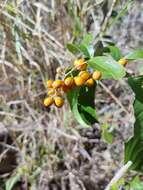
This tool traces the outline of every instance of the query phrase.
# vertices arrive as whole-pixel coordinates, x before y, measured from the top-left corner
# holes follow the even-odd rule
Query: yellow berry
[[[87,64],[86,64],[84,59],[82,58],[74,61],[74,66],[75,66],[77,70],[85,70],[87,68]]]
[[[48,97],[44,99],[44,105],[47,107],[52,105],[54,101],[55,100],[51,97]]]
[[[58,88],[62,87],[63,83],[63,81],[61,80],[55,80],[52,85],[53,88]]]
[[[47,86],[48,88],[52,88],[53,80],[48,80],[47,82]]]
[[[72,87],[74,83],[74,81],[73,77],[68,77],[64,80],[64,84],[68,87]]]
[[[83,79],[85,81],[90,78],[90,73],[87,71],[82,71],[79,73],[79,77],[80,75]]]
[[[52,95],[55,94],[55,90],[54,89],[50,89],[48,92],[48,95]]]
[[[92,76],[94,80],[98,80],[101,79],[102,75],[100,71],[94,71]]]
[[[125,66],[128,62],[128,60],[124,58],[122,58],[118,61],[121,65]]]
[[[74,82],[76,86],[82,86],[84,83],[85,82],[82,77],[78,76],[77,76],[75,77],[74,78]]]
[[[85,83],[85,86],[86,84],[89,88],[90,87],[94,85],[94,82],[93,78],[89,78]]]
[[[58,96],[54,98],[55,105],[59,108],[63,106],[64,102],[63,98]]]

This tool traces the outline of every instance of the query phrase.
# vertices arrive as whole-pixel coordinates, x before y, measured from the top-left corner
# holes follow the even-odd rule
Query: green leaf
[[[89,34],[85,35],[83,39],[82,44],[89,45],[93,40],[93,35],[92,34]]]
[[[134,131],[134,135],[125,145],[125,162],[129,161],[130,159],[133,163],[132,168],[133,170],[142,171],[143,173],[143,76],[139,76],[141,77],[132,78],[131,76],[128,80],[128,82],[135,94],[134,109],[135,118]]]
[[[117,182],[112,185],[110,190],[119,190],[120,188],[118,187],[123,187],[125,183],[125,182],[124,178],[120,178]]]
[[[113,141],[113,133],[109,131],[109,126],[106,124],[105,124],[101,126],[102,130],[102,139],[106,141],[105,142],[109,143],[110,145]]]
[[[93,68],[94,70],[98,70],[102,72],[103,79],[104,78],[112,78],[117,80],[125,76],[126,73],[124,67],[112,58],[113,57],[107,56],[96,56],[98,57],[91,58],[88,63],[89,63],[89,67]]]
[[[80,51],[78,48],[78,46],[74,44],[68,43],[67,46],[66,46],[69,51],[74,54],[81,52]]]
[[[111,56],[117,61],[122,57],[122,56],[121,52],[119,48],[115,46],[108,46],[108,47],[110,51]]]
[[[79,47],[78,48],[85,57],[85,58],[89,58],[93,56],[94,55],[94,51],[93,46],[89,45],[88,46],[85,44],[81,44],[77,46]]]
[[[88,46],[84,44],[80,44],[79,46],[78,44],[78,49],[82,52],[80,53],[84,53],[82,54],[87,58],[91,57],[90,56],[90,53],[88,49]]]
[[[74,29],[73,33],[74,37],[77,37],[83,30],[83,25],[81,21],[80,17],[76,16],[74,19]]]
[[[82,88],[78,87],[75,89],[74,89],[67,94],[67,97],[70,104],[71,109],[76,119],[82,126],[87,127],[88,127],[96,122],[97,122],[97,118],[94,101],[95,95],[95,91],[96,85],[93,85],[95,86],[89,88],[85,86],[81,87]]]
[[[136,176],[131,182],[130,184],[130,188],[133,190],[143,190],[143,184],[140,180],[138,176]]]
[[[111,16],[111,17],[115,18],[118,14],[118,12],[114,10],[113,9]]]
[[[95,51],[95,56],[101,56],[103,54],[104,50],[103,44],[102,41],[98,41],[95,45],[94,47]]]
[[[78,98],[77,98],[79,93],[79,89],[77,87],[77,89],[70,91],[67,95],[68,100],[70,104],[70,106],[75,118],[79,123],[85,127],[89,127],[88,126],[82,118],[79,112],[78,107]]]
[[[127,59],[130,60],[142,59],[143,57],[143,49],[141,50],[135,50],[124,57]]]
[[[22,174],[18,173],[14,176],[13,176],[6,181],[5,188],[7,190],[11,190],[14,186],[19,180],[21,175]]]
[[[110,190],[119,190],[119,188],[117,184],[114,184],[112,185]]]
[[[69,44],[71,43],[67,44],[67,48],[70,52],[74,54],[81,53],[85,56],[83,57],[90,58],[90,56],[93,56],[94,52],[94,51],[92,46],[88,46],[85,44]]]
[[[6,3],[5,6],[6,11],[12,15],[12,16],[16,16],[16,10],[13,4],[9,2],[10,3]]]
[[[94,51],[94,47],[91,45],[88,46],[88,51],[90,55],[90,57],[93,57],[95,52]]]

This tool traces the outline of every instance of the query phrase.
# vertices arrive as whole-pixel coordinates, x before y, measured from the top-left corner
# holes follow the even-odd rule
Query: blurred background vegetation
[[[131,104],[133,100],[130,90],[126,86],[126,80],[116,81],[104,81],[102,86],[97,90],[96,97],[96,103],[99,116],[104,130],[108,123],[111,133],[108,137],[104,137],[100,126],[96,125],[88,129],[83,129],[75,120],[67,104],[60,110],[55,108],[47,109],[43,107],[42,102],[46,94],[45,81],[49,78],[55,79],[57,66],[64,67],[71,64],[75,57],[66,50],[66,44],[70,42],[79,42],[85,35],[89,33],[93,34],[95,44],[98,38],[104,43],[105,40],[115,44],[125,53],[135,48],[139,48],[143,46],[143,0],[45,0],[37,1],[35,0],[1,0],[0,3],[0,188],[8,190],[15,189],[70,190],[104,189],[119,166],[121,165],[123,157],[123,141],[127,140],[132,133],[132,128],[134,120],[132,108]],[[128,66],[128,70],[134,74],[142,72],[141,66],[141,62],[135,62]],[[95,47],[100,51],[100,46]],[[110,143],[112,138],[112,146]]]

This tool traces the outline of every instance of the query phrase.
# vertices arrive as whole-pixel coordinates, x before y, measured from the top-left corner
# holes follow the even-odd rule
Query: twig
[[[117,0],[113,0],[112,4],[111,5],[110,9],[107,14],[107,15],[104,20],[103,25],[102,23],[100,34],[100,36],[101,38],[104,33],[106,29],[110,18],[113,10],[116,4]]]
[[[71,135],[68,134],[56,128],[56,131],[55,132],[61,135],[62,136],[63,136],[69,139],[70,140],[79,141],[79,138],[75,136]]]
[[[0,143],[0,145],[2,145],[5,149],[4,150],[0,155],[0,163],[1,163],[3,158],[4,158],[6,154],[10,149],[16,151],[14,152],[19,152],[19,149],[18,148],[11,145],[6,144],[4,143]]]
[[[116,174],[111,180],[110,182],[105,189],[106,190],[110,190],[110,189],[114,183],[115,185],[119,180],[120,179],[123,177],[128,170],[132,164],[132,161],[128,161],[127,164],[124,165]]]
[[[52,42],[56,43],[57,47],[61,48],[62,50],[64,48],[63,45],[50,34],[44,29],[41,29],[41,30],[47,38],[49,38]],[[21,26],[25,28],[31,32],[33,33],[31,34],[36,34],[35,31],[36,33],[35,29],[33,29],[26,24],[20,20],[19,23],[20,25],[21,23]],[[15,17],[4,11],[1,11],[1,13],[7,17],[15,22],[16,18],[15,20]]]
[[[87,12],[91,9],[92,9],[97,6],[101,4],[101,3],[105,1],[106,0],[100,0],[100,1],[95,3],[87,8],[85,11],[86,12]]]
[[[8,112],[0,111],[0,115],[5,116],[7,116],[21,119],[27,121],[28,121],[28,119],[24,117],[18,115]]]
[[[131,115],[130,114],[128,111],[118,99],[105,85],[100,81],[99,83],[102,87],[113,99],[122,109],[127,115]]]

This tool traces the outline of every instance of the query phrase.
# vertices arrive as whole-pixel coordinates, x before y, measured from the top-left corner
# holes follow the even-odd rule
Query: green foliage
[[[67,95],[68,100],[70,104],[71,109],[75,117],[79,123],[83,126],[88,127],[96,122],[97,122],[97,118],[94,101],[95,96],[95,92],[96,86],[95,84],[94,86],[89,88],[84,86],[85,87],[80,88],[78,87],[75,89],[69,92]]]
[[[106,141],[107,143],[111,144],[113,140],[113,134],[110,130],[109,132],[109,128],[108,124],[105,124],[101,126],[102,130],[102,139]]]
[[[94,37],[90,34],[87,34],[82,40],[82,42],[78,44],[69,43],[67,44],[67,48],[71,53],[76,54],[81,53],[82,55],[83,56],[88,59],[91,57],[93,57],[94,53],[94,49],[92,45],[90,43],[92,42],[93,38]]]
[[[119,48],[115,46],[110,46],[112,45],[108,46],[108,47],[110,51],[111,56],[117,61],[122,57],[122,56],[121,52]]]
[[[82,54],[86,57],[84,58],[90,58],[91,55],[92,57],[92,51],[90,51],[90,46],[88,46],[85,44],[79,44],[81,45],[77,45],[77,46],[81,53],[84,53]]]
[[[137,175],[130,183],[130,189],[133,190],[143,190],[143,181],[142,183]]]
[[[125,76],[126,73],[124,67],[114,60],[112,57],[108,56],[100,56],[92,58],[89,61],[89,67],[93,68],[95,70],[101,71],[102,73],[103,78],[106,79],[112,78],[117,80]]]
[[[134,126],[134,135],[125,145],[125,162],[126,162],[130,160],[133,162],[132,169],[139,171],[143,171],[143,76],[142,76],[134,78],[132,77],[131,76],[128,80],[129,84],[134,92],[135,94],[134,109],[135,118],[136,120]]]
[[[131,60],[142,59],[143,57],[143,50],[135,50],[129,53],[129,54],[125,56],[126,59]]]
[[[16,16],[15,8],[14,8],[13,4],[9,2],[8,4],[7,2],[5,9],[6,7],[7,12],[14,16]]]
[[[69,43],[67,44],[67,48],[71,53],[75,54],[80,52],[79,48],[75,45],[71,43]]]
[[[83,27],[82,23],[80,19],[80,17],[76,16],[75,15],[74,22],[74,28],[73,35],[76,39],[76,37],[80,37],[79,36],[83,31]]]
[[[67,44],[67,47],[70,52],[74,54],[78,54],[79,53],[87,59],[89,69],[96,70],[100,71],[102,74],[102,78],[105,79],[113,79],[117,80],[125,76],[126,72],[123,66],[117,62],[121,57],[122,56],[120,51],[119,48],[118,48],[114,46],[108,45],[108,51],[109,49],[108,55],[102,55],[104,52],[104,48],[101,48],[101,52],[99,53],[98,53],[98,49],[100,49],[96,47],[92,48],[94,47],[89,43],[91,43],[93,39],[92,35],[89,34],[83,39],[81,44]],[[94,101],[95,91],[95,87],[93,88],[81,87],[83,88],[77,88],[68,93],[68,100],[70,104],[72,112],[73,112],[75,117],[80,124],[84,126],[91,125],[96,122],[97,122],[97,117],[95,109]],[[112,134],[108,133],[108,132],[107,128],[106,131],[104,128],[103,133],[103,138],[110,143],[112,142]],[[94,58],[94,54],[99,54],[101,56],[95,56]],[[97,48],[97,52],[96,49]]]
[[[14,186],[19,180],[21,176],[20,172],[19,174],[18,172],[16,175],[11,177],[6,181],[5,188],[7,190],[12,190]]]
[[[93,41],[93,35],[92,34],[89,34],[85,35],[82,41],[83,44],[88,45]]]
[[[100,41],[98,41],[94,47],[94,52],[95,50],[94,55],[97,56],[101,56],[103,54],[104,46],[103,48],[103,43]]]
[[[94,52],[93,47],[89,45],[88,46],[85,44],[84,43],[80,44],[73,44],[69,43],[68,45],[67,43],[67,47],[70,52],[74,54],[80,53],[86,58],[91,58],[89,57],[93,56]]]

